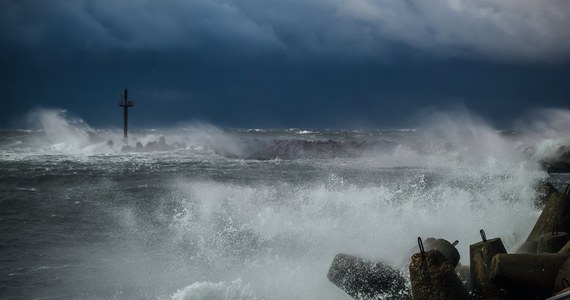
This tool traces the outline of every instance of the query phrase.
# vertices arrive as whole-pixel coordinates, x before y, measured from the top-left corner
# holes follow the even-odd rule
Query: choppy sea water
[[[513,249],[525,239],[540,211],[534,206],[535,186],[546,179],[563,191],[570,178],[567,174],[547,174],[537,161],[567,142],[566,129],[553,124],[530,131],[499,131],[473,119],[450,117],[413,130],[310,130],[222,129],[202,124],[162,130],[134,130],[125,142],[121,131],[95,129],[56,110],[44,110],[35,114],[37,130],[0,130],[0,298],[8,299],[352,299],[326,279],[326,275],[333,257],[342,252],[383,261],[404,271],[418,236],[459,240],[461,263],[468,264],[468,245],[480,240],[479,229],[485,229],[488,237],[501,237],[509,250]]]

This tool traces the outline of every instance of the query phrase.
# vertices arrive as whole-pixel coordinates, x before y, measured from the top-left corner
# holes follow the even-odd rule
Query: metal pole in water
[[[134,106],[133,102],[128,100],[128,91],[129,90],[125,89],[123,95],[121,103],[120,101],[120,106],[124,108],[124,139],[127,139],[128,135],[128,108]]]

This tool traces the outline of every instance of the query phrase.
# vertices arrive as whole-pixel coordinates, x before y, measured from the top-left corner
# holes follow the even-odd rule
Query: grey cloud
[[[570,3],[566,1],[511,0],[505,1],[438,0],[430,1],[388,1],[353,0],[349,1],[339,1],[341,7],[339,11],[344,19],[359,20],[376,30],[374,34],[394,41],[398,41],[417,48],[447,55],[463,56],[467,53],[474,53],[498,60],[523,59],[553,60],[566,59],[570,53],[569,35],[566,30],[570,25]],[[414,3],[411,10],[409,3]]]
[[[174,0],[168,1],[143,1],[135,5],[131,2],[108,1],[85,2],[86,10],[93,21],[97,23],[111,35],[115,34],[115,40],[121,45],[127,48],[151,48],[188,47],[192,48],[202,46],[201,44],[211,42],[230,45],[241,42],[258,46],[271,45],[277,43],[276,38],[268,31],[246,18],[232,5],[218,1],[199,0],[191,1]]]
[[[28,0],[12,1],[6,0],[0,3],[0,42],[28,47],[41,46],[57,41],[86,50],[117,49],[124,51],[147,50],[217,50],[237,53],[255,51],[282,52],[292,55],[325,55],[372,58],[382,60],[390,57],[393,45],[402,45],[438,56],[449,57],[479,57],[500,61],[561,61],[570,58],[570,2],[563,0],[435,0],[431,1],[403,0],[214,0],[120,1],[106,0],[46,1]]]

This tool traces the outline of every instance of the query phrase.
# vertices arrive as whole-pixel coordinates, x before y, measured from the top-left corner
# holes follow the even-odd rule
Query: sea
[[[480,229],[484,229],[488,238],[500,237],[509,251],[514,249],[525,240],[541,211],[536,202],[538,184],[548,181],[563,192],[570,180],[568,173],[548,173],[541,162],[568,144],[569,111],[557,111],[559,118],[537,118],[513,130],[500,130],[467,113],[437,113],[410,129],[232,129],[195,121],[169,128],[147,129],[133,128],[125,140],[121,128],[92,128],[82,120],[61,109],[39,109],[29,114],[30,128],[18,130],[0,130],[0,299],[353,299],[326,278],[334,255],[344,253],[382,262],[405,274],[418,237],[433,237],[459,241],[460,263],[469,264],[469,244],[481,241]]]

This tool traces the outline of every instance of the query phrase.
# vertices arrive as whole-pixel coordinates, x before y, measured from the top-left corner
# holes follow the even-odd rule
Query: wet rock
[[[129,145],[123,146],[121,150],[124,152],[145,152],[164,151],[168,151],[173,150],[177,148],[182,148],[182,145],[171,145],[167,144],[164,136],[160,136],[159,141],[151,141],[144,145],[140,142],[137,142],[134,148]]]

